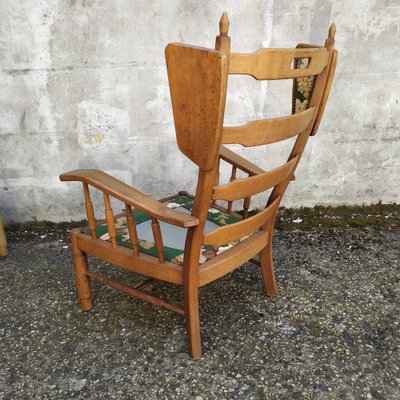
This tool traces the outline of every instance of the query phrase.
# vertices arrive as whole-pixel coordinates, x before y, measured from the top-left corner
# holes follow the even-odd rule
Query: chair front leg
[[[77,238],[72,231],[71,238],[72,247],[73,255],[73,261],[75,273],[77,292],[80,302],[82,311],[88,311],[93,307],[92,294],[90,279],[86,274],[88,270],[88,266],[87,257],[86,253],[80,250],[77,244]]]

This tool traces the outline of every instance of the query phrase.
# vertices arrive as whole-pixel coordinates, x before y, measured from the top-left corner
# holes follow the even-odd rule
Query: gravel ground
[[[7,399],[233,399],[400,399],[399,315],[400,295],[400,232],[386,227],[373,226],[282,231],[278,231],[274,238],[274,254],[279,294],[274,300],[265,296],[260,271],[256,266],[249,264],[200,290],[203,358],[193,362],[186,353],[186,337],[183,318],[93,282],[95,306],[91,312],[80,312],[75,294],[70,250],[66,228],[62,225],[38,231],[9,231],[9,256],[0,260],[0,399]],[[133,284],[141,281],[138,277],[93,259],[90,264],[93,268]],[[150,288],[152,292],[180,304],[181,288],[157,282]]]

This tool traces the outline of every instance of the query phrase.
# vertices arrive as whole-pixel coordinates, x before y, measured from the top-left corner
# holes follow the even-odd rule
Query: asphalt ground
[[[67,225],[29,225],[8,228],[9,256],[0,259],[0,399],[310,399],[400,399],[400,337],[399,333],[400,279],[400,236],[397,215],[381,216],[390,224],[332,225],[325,227],[318,224],[301,229],[301,220],[308,217],[288,215],[291,228],[278,230],[274,237],[274,257],[279,295],[274,299],[266,297],[259,268],[250,263],[200,290],[200,298],[203,357],[195,362],[187,356],[185,323],[182,317],[127,296],[103,285],[93,283],[95,307],[89,312],[80,312],[76,295]],[[142,280],[139,276],[91,258],[90,267],[129,284],[137,284]],[[156,282],[149,287],[151,293],[181,305],[182,290],[176,286]]]

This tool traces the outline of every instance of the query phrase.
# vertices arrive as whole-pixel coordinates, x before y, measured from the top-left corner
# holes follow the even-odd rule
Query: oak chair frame
[[[90,310],[93,306],[90,280],[94,279],[130,295],[168,309],[184,316],[186,321],[189,353],[192,358],[199,358],[201,354],[199,307],[199,288],[225,275],[250,260],[260,266],[267,295],[276,297],[277,293],[272,257],[272,239],[275,218],[282,197],[294,174],[309,137],[317,132],[332,82],[338,53],[334,48],[334,24],[323,47],[301,44],[295,49],[264,49],[252,54],[230,53],[229,22],[225,12],[220,21],[220,33],[216,39],[215,50],[170,43],[165,50],[178,146],[183,153],[200,168],[191,216],[174,210],[101,171],[95,170],[78,170],[59,175],[62,181],[82,181],[90,236],[76,228],[71,233],[72,248],[77,290],[82,310]],[[255,121],[239,127],[223,127],[228,74],[248,74],[258,79],[295,79],[312,75],[316,76],[313,92],[308,110],[287,117]],[[293,137],[297,138],[286,165],[267,172],[227,148],[223,144],[238,143],[247,146],[264,145]],[[187,229],[183,267],[165,260],[159,220]],[[135,288],[88,270],[87,253],[149,278]],[[204,228],[210,204],[231,213],[233,201],[243,199],[242,221],[204,234]],[[159,258],[140,253],[138,249],[138,238],[132,208],[148,213],[152,218],[152,228]],[[153,279],[183,286],[184,308],[175,306],[153,296],[144,290]],[[117,244],[113,210],[110,204],[110,195],[124,203],[132,250]],[[103,192],[110,242],[96,238],[96,223],[89,185]],[[246,236],[250,235],[235,246],[199,266],[200,248],[206,244],[217,246]],[[273,188],[264,210],[253,216],[248,216],[251,195]],[[230,182],[224,185],[219,184],[220,161],[228,162],[232,167]],[[296,58],[308,58],[312,60],[307,69],[293,69],[289,64]],[[236,179],[238,169],[247,174],[248,178]],[[225,209],[216,203],[221,200],[229,202]]]

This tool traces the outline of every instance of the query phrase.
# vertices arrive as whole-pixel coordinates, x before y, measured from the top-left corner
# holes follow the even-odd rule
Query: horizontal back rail
[[[241,126],[235,127],[223,127],[222,144],[240,144],[246,147],[263,145],[273,143],[290,138],[303,132],[309,125],[312,121],[316,111],[316,107],[311,107],[306,110],[299,113],[288,116],[276,118],[253,121]]]
[[[215,200],[222,200],[233,201],[238,199],[245,198],[264,191],[273,187],[293,174],[296,165],[300,157],[296,156],[290,160],[290,161],[279,167],[264,173],[250,177],[232,181],[228,184],[214,187],[214,190],[212,198]]]
[[[255,231],[274,217],[276,211],[281,197],[277,197],[266,209],[251,217],[233,224],[224,226],[204,235],[204,244],[207,245],[218,246],[229,243],[235,240],[241,239]]]
[[[297,78],[315,75],[319,74],[327,64],[329,59],[329,51],[325,48],[297,48],[295,49],[261,49],[254,53],[248,54],[231,53],[229,63],[229,74],[245,74],[253,76],[256,80],[264,80],[287,79]],[[293,69],[294,59],[310,58],[310,61],[307,68],[301,69]]]
[[[215,257],[201,265],[199,268],[199,285],[202,286],[223,276],[237,268],[257,254],[267,245],[270,238],[270,232],[266,231],[261,231],[233,247],[225,251],[217,257]]]

